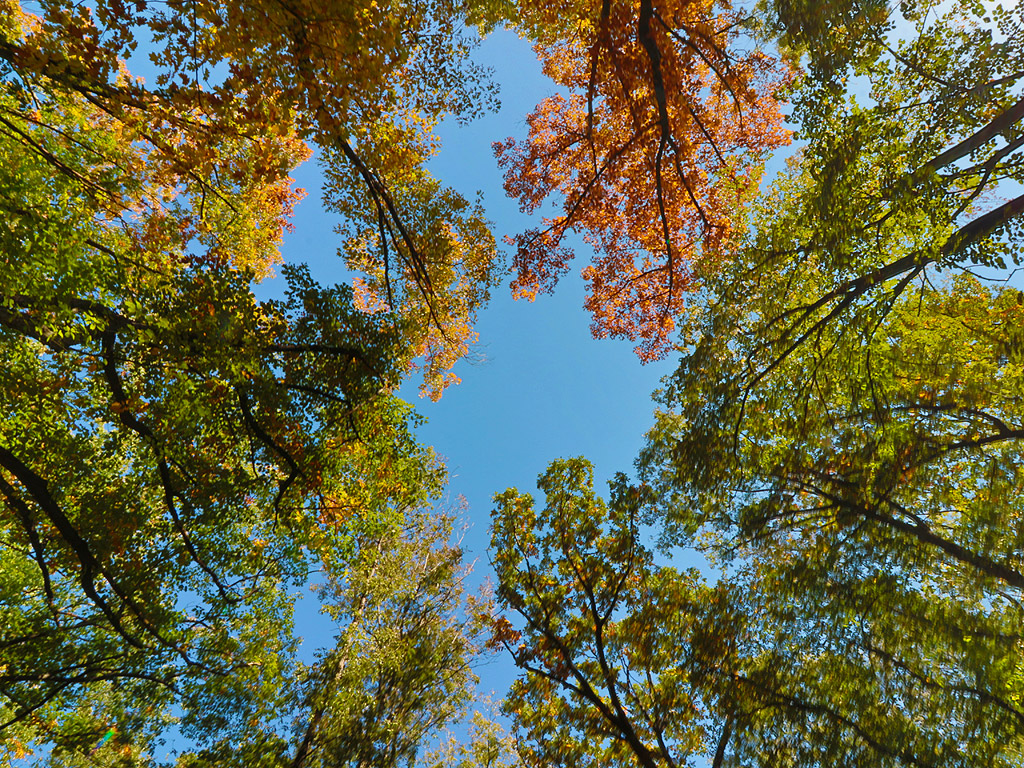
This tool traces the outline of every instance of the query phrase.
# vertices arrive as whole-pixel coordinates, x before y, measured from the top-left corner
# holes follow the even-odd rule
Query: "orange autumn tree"
[[[666,354],[675,316],[702,273],[726,256],[735,238],[744,202],[756,190],[765,156],[789,141],[775,96],[790,74],[778,60],[760,50],[741,32],[743,17],[727,0],[604,0],[598,4],[563,1],[522,3],[520,25],[534,40],[546,74],[569,92],[545,99],[528,118],[529,138],[494,144],[509,195],[518,198],[524,211],[533,212],[557,193],[562,197],[561,212],[507,241],[515,245],[513,295],[529,298],[552,290],[574,254],[564,241],[569,231],[579,232],[598,254],[582,273],[589,287],[585,306],[593,315],[592,331],[596,337],[616,336],[638,341],[637,354],[646,362]]]

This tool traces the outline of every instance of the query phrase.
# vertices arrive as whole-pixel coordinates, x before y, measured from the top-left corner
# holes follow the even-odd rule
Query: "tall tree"
[[[729,684],[746,618],[735,610],[727,585],[708,586],[696,570],[682,571],[654,564],[652,554],[639,540],[639,511],[642,494],[619,476],[612,484],[608,502],[594,494],[592,466],[583,459],[554,461],[537,482],[547,499],[541,511],[530,496],[511,489],[496,495],[492,547],[498,581],[497,604],[509,614],[495,616],[491,622],[493,642],[507,647],[524,676],[515,682],[504,703],[519,730],[520,752],[527,765],[597,766],[634,764],[650,768],[689,765],[698,754],[721,766],[723,746],[729,741],[735,706]]]
[[[786,41],[805,55],[809,76],[794,97],[806,146],[755,214],[756,230],[736,261],[717,276],[708,304],[684,336],[685,355],[661,400],[666,407],[641,458],[642,477],[650,484],[670,542],[703,541],[709,552],[750,569],[764,589],[777,672],[763,690],[777,709],[772,732],[796,762],[834,761],[834,755],[886,765],[1015,764],[1021,754],[1022,721],[1019,637],[1021,573],[1019,530],[1020,399],[1016,377],[1019,292],[1004,284],[1006,260],[1018,261],[1023,200],[1006,181],[1021,179],[1021,9],[988,9],[970,4],[900,6],[904,17],[879,5],[855,3],[828,6],[825,20],[795,4],[771,6]],[[870,94],[843,95],[855,82]],[[975,271],[996,283],[987,288]]]
[[[477,620],[468,611],[462,582],[466,575],[460,548],[451,544],[452,518],[432,510],[409,510],[398,525],[383,526],[355,537],[354,550],[331,567],[319,587],[321,603],[337,628],[334,646],[322,652],[315,663],[299,665],[295,684],[284,688],[284,707],[276,712],[253,710],[245,739],[223,738],[209,748],[180,755],[176,768],[265,765],[283,768],[317,768],[321,766],[363,768],[411,765],[435,732],[463,715],[478,680],[470,667],[481,647]]]
[[[329,578],[323,589],[327,611],[342,628],[335,647],[307,672],[305,691],[306,713],[291,766],[351,766],[355,768],[383,768],[411,764],[418,751],[433,734],[465,711],[477,679],[469,667],[481,645],[478,639],[478,624],[463,600],[461,549],[447,544],[452,532],[452,520],[429,511],[410,516],[401,530],[361,541],[355,566],[347,570],[343,578]]]

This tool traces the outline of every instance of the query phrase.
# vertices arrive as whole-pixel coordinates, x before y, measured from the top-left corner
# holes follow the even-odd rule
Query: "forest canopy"
[[[1024,216],[1024,10],[991,3],[614,0],[598,2],[160,2],[0,2],[0,627],[0,755],[44,765],[336,767],[445,766],[1017,766],[1024,760],[1024,537],[1021,465],[1024,295],[1015,281]],[[540,477],[543,506],[515,488],[495,495],[491,526],[494,592],[471,596],[445,495],[447,467],[415,434],[421,417],[396,392],[413,375],[434,399],[458,379],[451,368],[472,351],[477,315],[506,276],[518,298],[552,290],[573,256],[573,232],[594,255],[582,271],[594,335],[631,339],[641,360],[675,358],[633,475],[618,474],[602,498],[586,458],[558,458]],[[471,55],[477,39],[500,26],[529,39],[556,91],[525,118],[525,136],[495,141],[506,190],[535,221],[518,235],[488,221],[483,209],[429,173],[443,119],[468,120],[496,106],[496,86]],[[302,263],[281,264],[281,246],[302,193],[290,175],[315,152],[349,283],[325,284]],[[498,650],[521,671],[501,706],[509,736],[477,700],[474,665]],[[311,585],[336,634],[313,661],[300,657],[293,593]],[[257,286],[278,268],[283,295],[264,299]],[[159,745],[173,729],[189,744],[166,758]],[[437,741],[444,729],[469,716],[464,740]],[[677,568],[684,552],[701,554],[706,570]],[[141,56],[153,74],[145,82],[130,71]],[[506,272],[496,234],[512,248]]]

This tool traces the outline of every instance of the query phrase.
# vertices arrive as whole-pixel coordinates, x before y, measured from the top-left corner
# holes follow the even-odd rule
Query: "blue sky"
[[[553,295],[543,295],[533,302],[512,300],[506,278],[478,319],[479,340],[472,362],[462,361],[455,369],[463,383],[448,388],[439,402],[418,398],[418,379],[410,379],[401,392],[429,421],[419,432],[420,440],[444,456],[451,475],[449,493],[466,499],[469,529],[464,540],[468,561],[476,560],[474,581],[490,573],[486,552],[492,495],[512,486],[535,494],[535,480],[552,459],[583,454],[593,462],[600,487],[617,471],[629,471],[652,419],[651,393],[674,367],[671,360],[641,366],[629,342],[592,339],[589,316],[583,309],[583,284],[578,273],[587,262],[588,248],[579,242],[578,259]],[[493,141],[526,136],[526,115],[556,87],[543,76],[531,47],[512,33],[497,31],[483,41],[473,58],[494,70],[494,80],[500,84],[502,109],[462,127],[451,121],[441,126],[443,149],[430,168],[442,181],[472,200],[479,189],[496,238],[518,232],[532,223],[503,192],[501,174],[490,148]],[[325,284],[349,279],[336,252],[339,239],[332,232],[334,219],[321,208],[319,196],[320,177],[315,162],[300,167],[296,180],[310,192],[296,210],[295,231],[286,237],[283,251],[286,262],[309,261],[315,277]],[[297,629],[313,647],[331,642],[330,625],[317,619],[309,603],[299,611]],[[482,688],[502,695],[513,674],[511,664],[499,662],[482,670]]]
[[[532,492],[537,475],[555,458],[583,454],[594,462],[601,481],[621,470],[628,471],[652,420],[651,393],[674,367],[671,360],[642,366],[628,341],[592,339],[589,317],[582,307],[584,295],[579,272],[586,264],[587,246],[578,243],[579,259],[553,295],[542,295],[534,302],[512,300],[506,278],[478,319],[480,338],[471,360],[459,362],[455,370],[463,382],[447,389],[438,403],[418,396],[419,379],[412,377],[400,391],[429,421],[419,432],[420,439],[444,456],[452,476],[450,492],[466,497],[474,529],[467,542],[474,556],[484,556],[491,495],[512,485]],[[494,78],[501,86],[502,109],[462,127],[451,120],[440,128],[444,148],[431,165],[432,173],[471,199],[479,189],[496,238],[517,232],[532,223],[504,193],[500,174],[490,144],[511,135],[521,138],[526,134],[525,117],[538,101],[554,92],[554,85],[542,75],[531,46],[510,33],[499,30],[483,41],[474,58],[495,70]],[[323,211],[319,198],[320,174],[315,162],[300,167],[296,181],[310,193],[297,207],[294,232],[286,236],[283,252],[286,262],[308,261],[320,282],[343,282],[350,278],[337,254],[338,236],[332,232],[334,217]]]

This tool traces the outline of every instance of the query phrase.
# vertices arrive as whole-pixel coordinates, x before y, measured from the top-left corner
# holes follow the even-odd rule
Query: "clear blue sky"
[[[535,479],[554,458],[583,455],[594,462],[600,490],[616,471],[629,471],[652,419],[651,393],[674,367],[671,361],[641,365],[629,342],[592,339],[589,316],[583,309],[583,285],[579,273],[589,256],[585,244],[578,244],[578,260],[553,296],[541,296],[534,302],[512,300],[507,280],[493,292],[491,304],[481,313],[477,327],[481,337],[472,363],[462,362],[455,368],[463,383],[449,388],[437,404],[417,396],[418,381],[412,378],[401,392],[429,421],[419,432],[420,441],[433,446],[445,459],[451,475],[450,494],[467,500],[470,529],[464,541],[469,561],[476,560],[477,578],[490,573],[486,552],[492,495],[512,485],[535,494]],[[485,40],[475,54],[476,61],[494,68],[494,80],[500,84],[502,109],[463,127],[451,122],[442,126],[443,149],[430,168],[442,181],[471,199],[479,189],[496,238],[520,231],[532,223],[505,194],[490,144],[511,135],[522,139],[526,133],[525,117],[540,100],[554,92],[554,85],[543,76],[531,47],[512,33],[498,31]],[[284,252],[286,261],[309,261],[316,277],[324,283],[346,280],[337,251],[332,218],[320,208],[318,170],[311,162],[300,169],[296,180],[311,193],[296,209],[295,231],[286,238]],[[308,604],[299,612],[297,629],[312,647],[331,642],[329,625],[313,619]],[[510,663],[499,663],[482,670],[482,687],[502,696],[513,673]]]
[[[463,361],[455,368],[463,383],[448,389],[438,404],[417,396],[418,379],[412,378],[400,392],[430,421],[419,436],[446,457],[452,474],[451,492],[466,496],[476,528],[486,529],[491,494],[511,485],[532,490],[536,477],[553,458],[582,454],[594,461],[601,478],[631,467],[644,431],[651,424],[651,393],[674,366],[669,361],[641,366],[629,342],[592,339],[589,329],[590,317],[583,309],[583,285],[577,274],[587,262],[587,245],[578,244],[579,259],[553,296],[540,296],[535,302],[513,301],[505,280],[479,318],[480,341],[471,362]],[[441,180],[471,199],[480,190],[497,240],[536,223],[505,196],[490,144],[511,135],[521,138],[526,134],[525,117],[538,101],[554,92],[554,85],[542,75],[531,47],[513,34],[499,30],[485,40],[473,58],[495,70],[494,78],[501,86],[502,110],[461,127],[451,121],[440,128],[444,147],[430,168]],[[331,231],[333,219],[320,207],[318,170],[312,162],[300,169],[297,182],[311,193],[297,208],[294,232],[285,239],[285,260],[310,260],[321,283],[348,279],[336,254],[338,241]],[[472,539],[483,541],[482,529]]]

